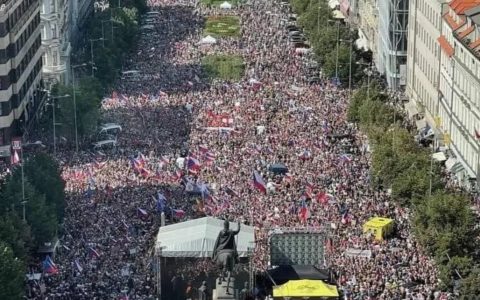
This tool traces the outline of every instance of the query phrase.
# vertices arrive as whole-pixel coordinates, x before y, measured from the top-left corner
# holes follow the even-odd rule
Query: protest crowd
[[[256,248],[254,254],[255,269],[264,270],[268,267],[268,230],[277,227],[298,227],[325,228],[329,235],[326,251],[326,262],[336,275],[338,287],[348,299],[447,299],[436,290],[438,279],[434,266],[412,237],[409,227],[409,211],[391,202],[386,191],[371,189],[369,182],[369,155],[366,137],[346,119],[349,92],[325,80],[312,84],[307,83],[305,74],[307,57],[296,53],[288,41],[282,21],[290,11],[278,1],[251,0],[228,11],[206,7],[194,1],[149,0],[151,10],[157,11],[155,30],[142,33],[136,50],[127,59],[126,68],[139,71],[141,80],[119,80],[114,91],[103,100],[102,119],[122,125],[116,150],[84,151],[72,159],[72,152],[59,154],[66,182],[67,204],[62,246],[54,260],[59,272],[47,277],[42,287],[30,286],[28,296],[32,299],[60,299],[128,299],[155,299],[155,282],[152,264],[152,249],[160,223],[158,198],[162,196],[162,207],[171,207],[171,216],[179,221],[205,215],[236,220],[255,227]],[[245,75],[240,82],[208,81],[202,74],[200,63],[201,58],[212,53],[241,55],[245,63]],[[203,16],[235,13],[241,19],[241,37],[218,38],[216,44],[201,45]],[[362,233],[362,224],[374,215],[395,219],[397,231],[394,237],[380,242]],[[179,271],[193,280],[197,273],[210,272],[211,264],[203,261]],[[189,198],[184,190],[193,185],[202,187],[202,197]],[[346,249],[371,250],[371,257],[346,255]],[[289,168],[286,174],[273,173],[269,167],[277,162]]]

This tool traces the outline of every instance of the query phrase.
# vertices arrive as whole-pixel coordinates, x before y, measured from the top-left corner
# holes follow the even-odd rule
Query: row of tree
[[[84,38],[83,49],[76,50],[76,57],[79,62],[92,62],[93,56],[93,78],[92,75],[92,64],[88,64],[82,69],[77,69],[75,75],[81,80],[76,80],[75,93],[75,102],[73,98],[74,93],[72,84],[67,86],[59,84],[53,87],[51,93],[52,99],[59,96],[69,95],[69,97],[52,100],[49,112],[42,121],[42,126],[44,133],[53,133],[53,112],[52,105],[55,104],[55,125],[57,141],[57,145],[61,145],[62,141],[69,145],[73,145],[76,132],[80,141],[92,134],[97,127],[100,116],[99,112],[102,97],[110,91],[112,85],[121,73],[124,58],[129,51],[134,48],[137,41],[140,17],[147,9],[146,0],[122,0],[118,8],[118,1],[111,0],[109,8],[103,11],[97,12],[86,22],[86,34]],[[75,130],[75,121],[77,126]]]
[[[353,81],[361,76],[361,70],[363,67],[355,63],[360,57],[361,53],[352,45],[357,38],[357,32],[351,28],[340,20],[334,19],[331,9],[326,0],[289,0],[293,10],[297,15],[298,24],[302,27],[309,40],[317,62],[322,66],[323,74],[329,78],[335,77],[337,72],[341,82],[347,84],[349,80],[349,76],[351,73]]]
[[[419,145],[408,128],[402,114],[398,113],[393,107],[391,97],[382,91],[378,84],[373,82],[369,87],[365,86],[356,91],[352,98],[348,113],[349,120],[358,124],[363,131],[367,133],[372,151],[372,166],[371,173],[372,183],[382,188],[391,190],[392,199],[413,210],[412,228],[418,241],[429,254],[435,258],[439,271],[439,275],[444,289],[451,289],[459,283],[459,290],[462,296],[480,295],[479,261],[475,251],[478,247],[479,232],[476,226],[476,217],[471,208],[471,197],[464,193],[447,190],[441,176],[442,172],[441,165],[432,159],[432,151]]]
[[[0,187],[0,287],[0,299],[21,299],[25,291],[24,284],[27,270],[26,266],[31,262],[37,249],[47,243],[54,243],[58,235],[59,225],[63,219],[65,207],[64,184],[57,164],[54,159],[42,152],[30,155],[25,151],[24,158],[24,170],[23,181],[21,168],[17,165],[3,181]]]

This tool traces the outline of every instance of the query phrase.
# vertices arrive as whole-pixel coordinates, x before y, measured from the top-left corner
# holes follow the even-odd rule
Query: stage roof
[[[189,257],[198,258],[211,257],[214,245],[219,232],[223,229],[223,220],[210,217],[196,219],[161,227],[158,233],[155,248],[156,253],[160,256],[165,257]],[[236,240],[238,253],[240,257],[247,257],[248,248],[254,246],[254,228],[242,224],[240,232],[237,236]],[[237,230],[237,223],[230,222],[230,230]]]

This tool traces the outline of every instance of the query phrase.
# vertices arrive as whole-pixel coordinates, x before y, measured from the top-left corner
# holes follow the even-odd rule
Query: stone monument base
[[[227,281],[225,280],[220,284],[218,284],[219,281],[217,277],[216,281],[216,287],[213,291],[213,300],[236,300],[236,292],[234,288],[234,284],[235,280],[234,277],[230,277],[229,291],[228,295],[227,292]]]

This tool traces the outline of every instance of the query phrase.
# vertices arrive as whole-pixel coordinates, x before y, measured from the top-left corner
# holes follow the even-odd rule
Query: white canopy
[[[209,35],[205,37],[199,42],[202,44],[214,44],[218,41],[215,38]]]
[[[225,1],[226,2],[223,2],[220,6],[220,8],[225,9],[231,9],[232,7],[233,6],[229,3]]]
[[[223,228],[223,220],[218,219],[211,217],[206,217],[161,227],[158,233],[155,248],[156,253],[163,257],[193,257],[198,258],[211,257],[218,234]],[[237,250],[240,257],[247,257],[248,248],[254,247],[254,228],[242,224],[240,232],[236,238]],[[236,223],[230,222],[230,229],[235,230],[238,228]]]
[[[334,9],[340,5],[340,2],[337,0],[329,0],[328,3],[329,7],[332,9]]]

